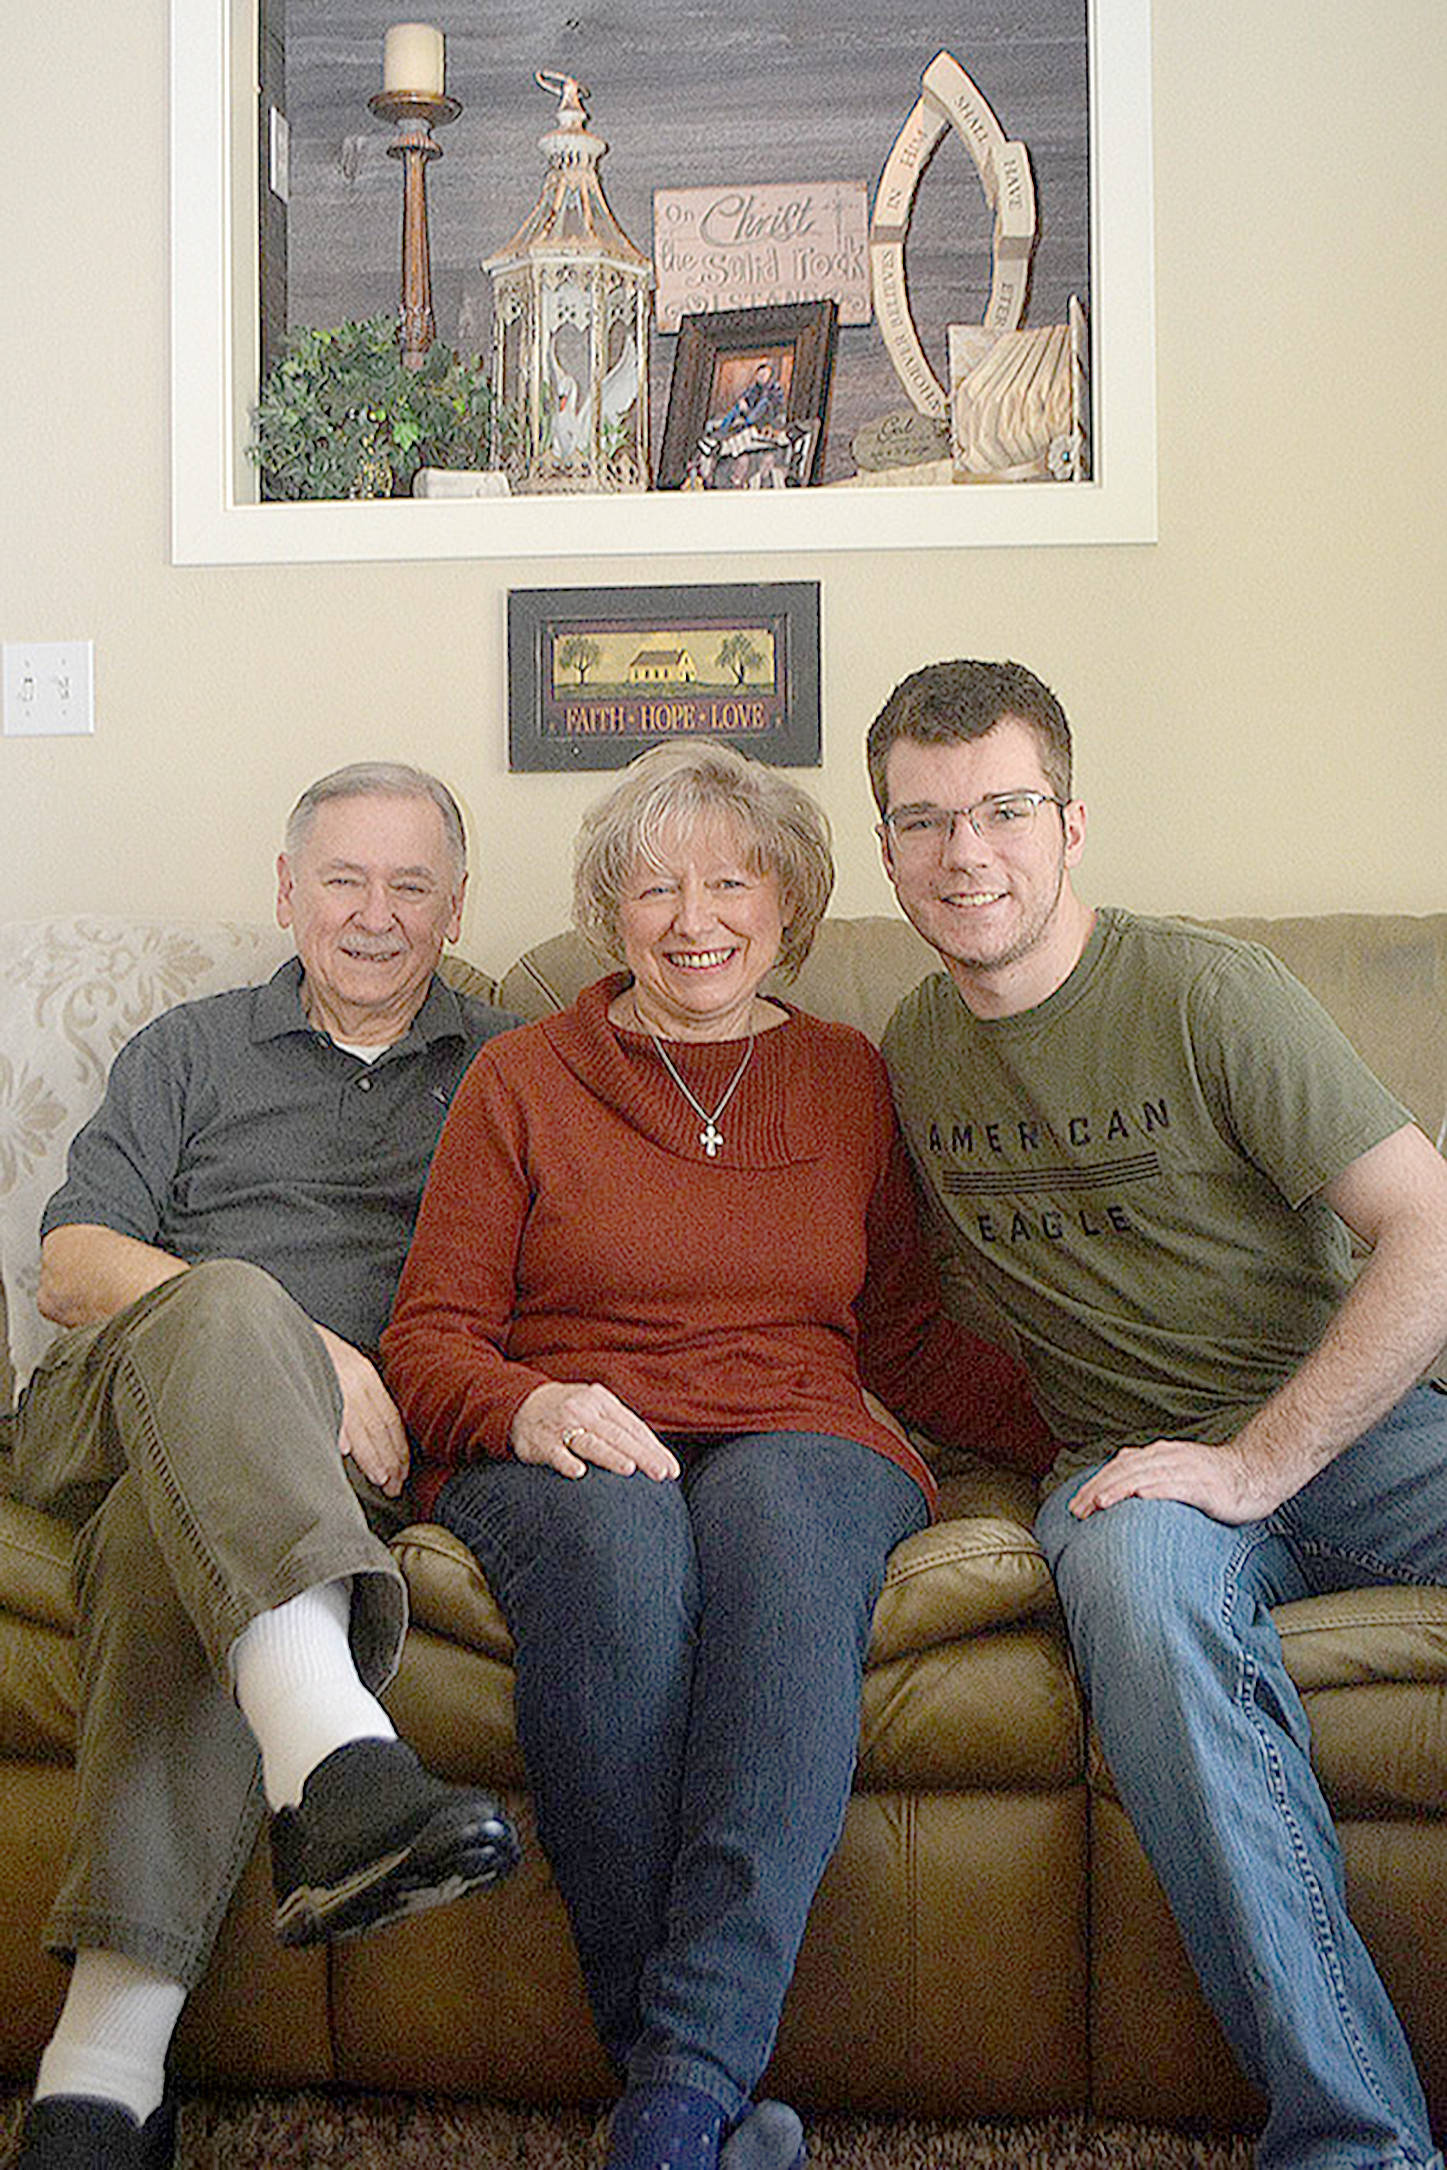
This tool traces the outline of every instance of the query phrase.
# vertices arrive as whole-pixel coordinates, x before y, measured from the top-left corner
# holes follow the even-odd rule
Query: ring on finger
[[[561,1443],[564,1448],[570,1448],[573,1440],[583,1435],[587,1428],[586,1426],[576,1425],[564,1430],[561,1435]]]

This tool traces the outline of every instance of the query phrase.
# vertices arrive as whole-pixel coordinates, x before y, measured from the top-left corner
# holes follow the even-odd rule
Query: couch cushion
[[[864,1681],[858,1787],[866,1791],[1054,1791],[1081,1782],[1085,1728],[1044,1560],[1018,1524],[937,1525],[896,1550],[876,1614],[875,1633]],[[413,1598],[412,1629],[388,1705],[399,1728],[433,1767],[454,1777],[523,1788],[527,1779],[514,1725],[510,1637],[475,1563],[456,1539],[433,1525],[407,1530],[395,1543]]]
[[[70,1531],[54,1518],[0,1495],[0,1755],[34,1761],[68,1761],[73,1754],[79,1691],[70,1567],[72,1546]]]
[[[1384,1683],[1425,1684],[1447,1689],[1447,1589],[1391,1586],[1338,1592],[1277,1607],[1274,1616],[1292,1678],[1303,1693]]]
[[[995,1513],[936,1524],[895,1548],[876,1610],[864,1687],[859,1785],[869,1788],[1056,1788],[1077,1782],[1083,1769],[1083,1727],[1048,1568],[1027,1527]],[[476,1561],[462,1542],[438,1525],[416,1525],[402,1532],[391,1546],[408,1579],[413,1633],[389,1705],[402,1729],[437,1767],[457,1776],[523,1786],[525,1774],[513,1724],[511,1693],[512,1636]],[[989,1473],[975,1480],[978,1497],[990,1497]]]
[[[869,1663],[879,1664],[1054,1611],[1053,1591],[1045,1561],[1028,1529],[1005,1519],[981,1517],[937,1524],[900,1544],[892,1555],[876,1611]],[[393,1541],[392,1550],[408,1579],[413,1623],[495,1659],[510,1662],[514,1651],[510,1632],[475,1559],[464,1544],[440,1525],[411,1525]]]
[[[1438,1823],[1447,1793],[1447,1589],[1392,1586],[1327,1594],[1284,1605],[1273,1612],[1290,1676],[1301,1693],[1312,1729],[1312,1760],[1335,1818],[1420,1819]],[[1113,1796],[1109,1774],[1097,1759],[1097,1783]]]
[[[1041,1551],[1028,1530],[1011,1521],[982,1517],[940,1522],[901,1543],[892,1554],[874,1618],[868,1663],[875,1665],[1054,1611],[1053,1585]]]
[[[79,1702],[79,1672],[76,1641],[72,1635],[0,1612],[0,1761],[11,1758],[29,1762],[67,1763],[73,1760]]]
[[[1280,1607],[1274,1615],[1291,1675],[1304,1696],[1313,1731],[1313,1759],[1335,1815],[1374,1818],[1410,1815],[1439,1819],[1447,1790],[1447,1589],[1391,1587],[1341,1592]]]
[[[863,1681],[857,1789],[900,1792],[1007,1791],[1019,1794],[1064,1788],[1081,1782],[1085,1767],[1085,1723],[1062,1627],[1049,1618],[975,1635],[867,1668]]]
[[[1447,913],[1426,915],[1343,913],[1267,919],[1231,918],[1211,922],[1229,933],[1266,945],[1311,990],[1385,1084],[1401,1099],[1439,1149],[1447,1148]]]
[[[411,1623],[510,1665],[514,1648],[511,1633],[470,1548],[441,1525],[421,1524],[407,1527],[392,1542],[390,1549],[402,1568],[408,1584]]]

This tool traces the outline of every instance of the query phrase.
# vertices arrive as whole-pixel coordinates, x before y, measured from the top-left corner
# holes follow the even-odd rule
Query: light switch
[[[82,735],[94,732],[93,641],[86,640],[54,642],[6,642],[3,647],[3,727],[5,736]]]

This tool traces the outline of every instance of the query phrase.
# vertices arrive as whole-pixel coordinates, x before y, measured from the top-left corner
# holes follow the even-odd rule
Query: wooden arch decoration
[[[894,142],[879,182],[870,228],[870,262],[875,311],[888,352],[910,400],[921,413],[944,419],[949,411],[948,395],[925,355],[910,311],[905,266],[905,242],[920,177],[947,129],[953,126],[975,163],[994,224],[992,284],[982,326],[1001,333],[1018,329],[1024,310],[1038,227],[1034,183],[1026,144],[1006,138],[986,98],[950,54],[941,51],[922,75],[922,94]]]

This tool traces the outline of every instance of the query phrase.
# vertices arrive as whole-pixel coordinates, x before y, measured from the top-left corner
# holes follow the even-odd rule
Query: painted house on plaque
[[[696,667],[688,650],[681,648],[670,650],[644,650],[634,657],[629,666],[629,681],[635,684],[680,684],[694,681],[697,677]]]
[[[483,263],[494,287],[494,463],[507,471],[514,489],[525,492],[645,490],[649,481],[648,337],[652,266],[620,228],[606,201],[597,169],[607,143],[589,129],[582,86],[569,77],[538,73],[537,84],[560,100],[554,126],[538,140],[548,164],[539,201],[513,239]]]

